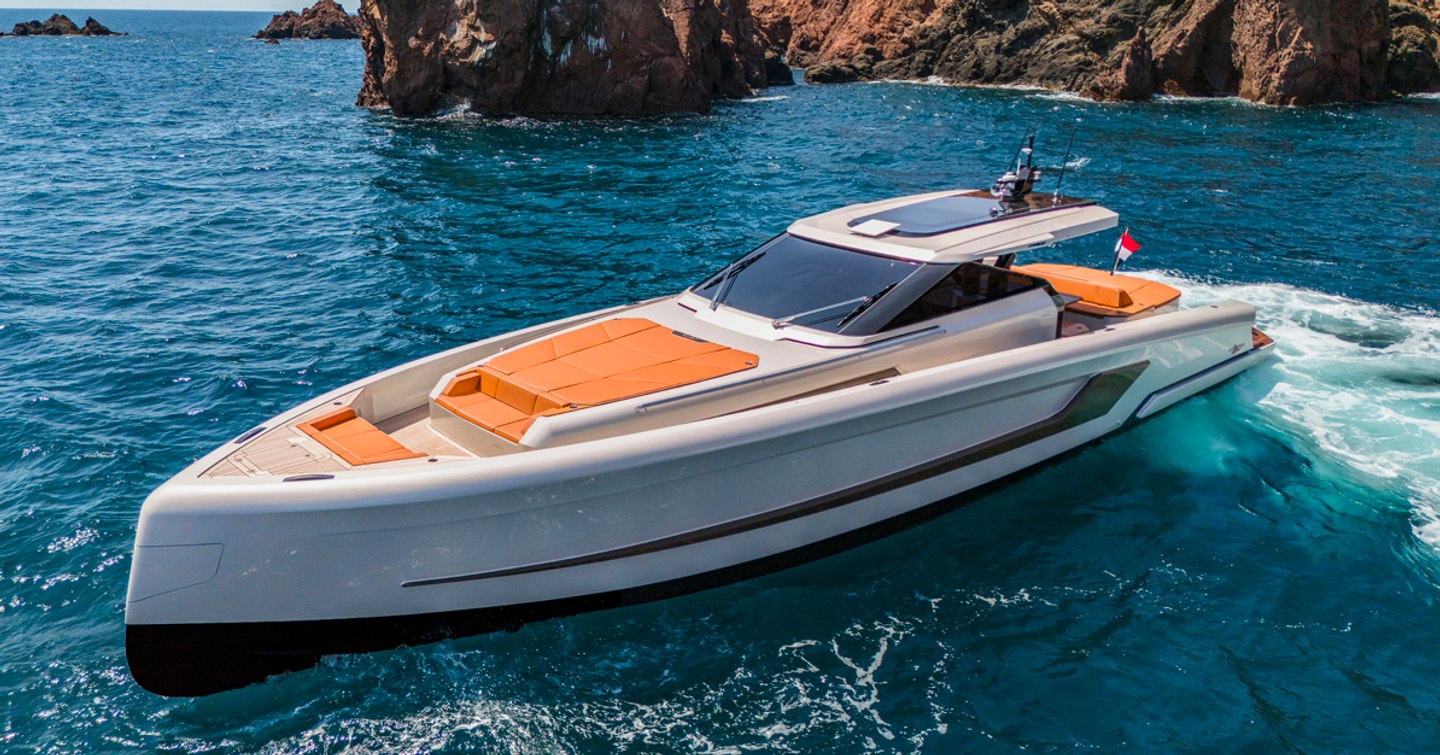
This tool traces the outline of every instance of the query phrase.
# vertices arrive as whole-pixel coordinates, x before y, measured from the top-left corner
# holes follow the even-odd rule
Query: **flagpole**
[[[1121,261],[1120,253],[1123,247],[1123,240],[1129,229],[1127,226],[1119,240],[1117,240],[1113,259],[1112,268],[1110,275],[1114,277]]]

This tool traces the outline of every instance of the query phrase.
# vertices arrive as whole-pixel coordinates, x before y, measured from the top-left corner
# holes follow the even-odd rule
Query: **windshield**
[[[705,299],[777,321],[777,326],[801,325],[829,332],[838,332],[851,318],[857,307],[867,307],[920,267],[921,263],[845,250],[808,241],[786,234],[775,239],[728,266],[691,290]]]

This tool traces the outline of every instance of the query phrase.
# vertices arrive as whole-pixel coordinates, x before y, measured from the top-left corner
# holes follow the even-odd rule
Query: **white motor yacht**
[[[998,481],[1160,411],[1262,361],[1274,344],[1254,327],[1255,309],[1238,301],[1184,309],[1178,289],[1143,278],[1063,264],[1016,264],[1017,255],[1118,226],[1116,214],[1088,200],[1033,192],[1029,156],[990,191],[944,191],[846,207],[794,222],[786,231],[680,294],[559,320],[483,340],[366,377],[284,412],[199,459],[149,496],[140,512],[126,605],[127,657],[140,685],[163,695],[204,695],[311,665],[323,654],[359,652],[519,626],[527,622],[662,598],[753,577],[864,543],[949,512]]]

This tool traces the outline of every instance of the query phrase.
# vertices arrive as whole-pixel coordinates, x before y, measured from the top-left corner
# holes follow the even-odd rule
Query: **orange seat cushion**
[[[1180,297],[1181,292],[1165,284],[1125,275],[1112,275],[1106,271],[1071,265],[1049,264],[1032,264],[1011,267],[1016,272],[1045,279],[1059,293],[1079,297],[1082,304],[1103,310],[1097,314],[1116,314],[1127,315],[1166,305]]]
[[[296,425],[298,430],[320,443],[343,460],[354,466],[422,457],[427,454],[412,451],[356,414],[352,408],[346,407]]]
[[[680,334],[644,318],[620,318],[601,322],[524,345],[495,356],[482,365],[458,374],[442,391],[436,403],[490,431],[517,442],[537,417],[634,397],[754,368],[760,362],[756,355]]]

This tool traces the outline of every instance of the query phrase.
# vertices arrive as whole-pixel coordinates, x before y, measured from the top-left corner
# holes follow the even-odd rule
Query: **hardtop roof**
[[[1119,215],[1086,199],[1031,193],[1017,202],[1001,203],[985,191],[951,190],[896,198],[870,203],[853,205],[798,220],[789,227],[789,233],[808,240],[849,249],[922,262],[958,263],[1040,247],[1117,226]]]

